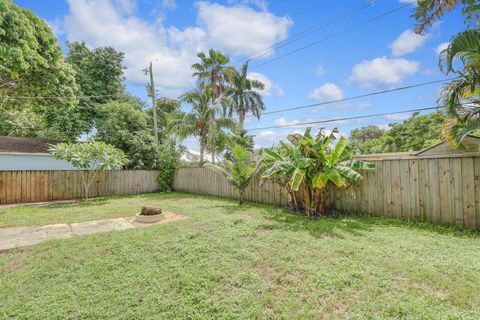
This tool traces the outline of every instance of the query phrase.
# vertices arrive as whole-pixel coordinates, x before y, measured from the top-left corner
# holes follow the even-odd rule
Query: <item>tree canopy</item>
[[[127,102],[115,101],[111,101],[98,107],[98,114],[96,124],[96,139],[108,143],[125,152],[130,161],[127,167],[137,169],[154,167],[156,154],[157,150],[151,130],[147,122],[147,115],[135,106]]]
[[[417,151],[430,147],[441,141],[444,117],[441,113],[436,112],[431,114],[421,115],[415,113],[408,119],[400,123],[392,123],[389,130],[383,130],[375,126],[368,126],[354,130],[350,133],[349,140],[355,153],[361,153],[365,154],[372,153],[392,152]]]
[[[72,114],[78,102],[76,98],[78,91],[75,79],[75,72],[65,60],[56,38],[46,22],[37,17],[32,11],[24,9],[8,1],[0,1],[0,134],[71,139],[78,130],[78,121]]]
[[[83,132],[89,132],[94,125],[99,113],[99,105],[118,99],[124,91],[124,86],[122,82],[124,79],[123,73],[126,68],[123,66],[124,53],[116,50],[110,47],[101,47],[93,49],[89,49],[84,42],[66,42],[69,50],[66,61],[71,64],[76,72],[76,82],[79,87],[79,93],[80,97],[77,112],[80,118]]]

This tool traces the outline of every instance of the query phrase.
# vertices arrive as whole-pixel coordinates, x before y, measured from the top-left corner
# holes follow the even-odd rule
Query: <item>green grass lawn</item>
[[[263,205],[247,205],[239,208],[234,201],[181,194],[152,195],[106,198],[87,203],[49,207],[31,207],[13,208],[0,211],[1,226],[79,221],[98,218],[132,215],[143,205],[159,205],[171,211],[188,216],[185,220],[149,227],[46,242],[31,247],[0,252],[0,319],[349,319],[376,319],[381,318],[404,319],[480,319],[480,235],[471,232],[378,218],[329,216],[318,220],[311,220]]]

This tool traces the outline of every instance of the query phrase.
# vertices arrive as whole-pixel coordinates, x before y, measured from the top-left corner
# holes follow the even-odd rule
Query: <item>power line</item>
[[[268,64],[301,51],[316,45],[327,40],[334,38],[363,26],[387,16],[405,8],[412,5],[410,2],[406,4],[401,6],[370,19],[364,22],[342,30],[334,34],[321,39],[311,43],[299,48],[286,53],[277,57],[255,65],[250,68],[251,69],[257,68],[264,65]]]
[[[390,89],[368,93],[366,94],[349,97],[335,100],[326,101],[318,103],[286,108],[273,111],[265,112],[261,113],[261,116],[272,114],[280,113],[289,111],[310,108],[325,105],[348,101],[351,100],[368,97],[377,95],[399,91],[420,87],[453,80],[459,77],[453,77],[455,78],[450,78],[421,83]],[[248,118],[254,117],[253,115],[249,115],[245,117]]]
[[[399,114],[413,112],[417,112],[437,109],[437,107],[427,107],[425,108],[421,108],[405,110],[394,112],[390,112],[360,116],[347,117],[343,118],[337,118],[322,120],[306,122],[297,123],[293,124],[281,125],[266,127],[264,127],[245,129],[249,131],[261,130],[281,128],[288,127],[302,126],[307,125],[325,123],[334,122],[359,119],[374,117],[389,115]]]
[[[351,16],[371,6],[375,2],[371,1],[367,1],[364,3],[350,11],[341,15],[331,19],[326,22],[316,26],[310,28],[298,34],[269,47],[263,49],[250,56],[247,60],[251,60],[258,59],[269,54],[275,50],[281,48],[297,41],[305,37],[329,26],[335,23]]]

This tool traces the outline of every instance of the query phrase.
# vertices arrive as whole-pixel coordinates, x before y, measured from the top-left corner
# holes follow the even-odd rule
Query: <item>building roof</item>
[[[40,139],[20,137],[0,136],[0,153],[48,153],[48,149],[50,144],[57,144],[63,141],[56,140]]]
[[[364,160],[374,160],[395,159],[410,159],[414,157],[416,155],[417,151],[410,151],[406,152],[393,152],[383,153],[361,154],[356,154],[352,156],[353,159]]]
[[[480,152],[480,137],[475,136],[471,135],[467,135],[461,140],[462,148],[454,148],[446,142],[441,142],[431,147],[421,151],[416,154],[417,157],[422,156],[450,155],[465,154],[475,153]]]

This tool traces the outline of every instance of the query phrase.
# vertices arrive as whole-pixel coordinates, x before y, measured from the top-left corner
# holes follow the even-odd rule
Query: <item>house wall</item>
[[[0,171],[15,170],[76,170],[71,164],[66,161],[62,160],[58,160],[54,158],[48,154],[33,154],[11,153],[0,153]]]

